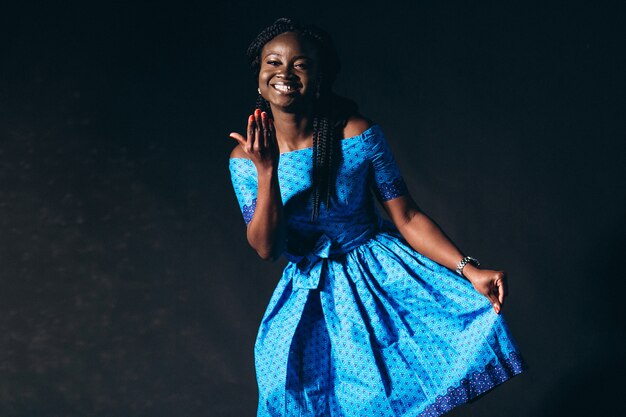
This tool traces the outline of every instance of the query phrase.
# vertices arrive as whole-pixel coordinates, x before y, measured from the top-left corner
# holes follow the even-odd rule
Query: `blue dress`
[[[311,222],[311,197],[312,148],[306,148],[281,154],[277,171],[287,224],[287,265],[270,301],[261,323],[255,345],[255,363],[259,393],[258,416],[328,416],[347,417],[438,416],[480,395],[524,370],[524,362],[502,316],[496,314],[487,298],[477,292],[469,282],[452,271],[412,249],[390,222],[382,220],[375,207],[374,198],[385,201],[407,194],[407,189],[379,125],[374,125],[361,134],[341,141],[334,193],[328,208],[323,203],[318,221]],[[253,218],[257,194],[257,173],[254,164],[246,158],[231,158],[229,164],[233,186],[246,224]]]

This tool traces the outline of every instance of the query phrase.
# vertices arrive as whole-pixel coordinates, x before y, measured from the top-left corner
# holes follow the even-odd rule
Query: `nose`
[[[277,77],[285,79],[292,79],[295,77],[290,66],[284,66],[279,72],[277,75]]]

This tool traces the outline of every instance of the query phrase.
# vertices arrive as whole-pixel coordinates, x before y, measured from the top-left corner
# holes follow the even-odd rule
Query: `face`
[[[318,55],[314,45],[292,32],[288,32],[276,36],[263,47],[260,57],[259,86],[262,95],[274,107],[278,107],[286,110],[291,109],[296,109],[303,105],[310,104],[315,98],[318,67]]]

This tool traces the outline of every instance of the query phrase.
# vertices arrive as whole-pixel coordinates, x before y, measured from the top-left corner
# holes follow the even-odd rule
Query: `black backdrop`
[[[261,28],[285,14],[321,25],[333,35],[344,64],[335,90],[358,101],[363,114],[382,124],[415,200],[464,251],[481,259],[485,266],[509,271],[511,293],[503,310],[531,369],[477,402],[451,413],[457,416],[615,416],[623,412],[624,336],[623,322],[625,210],[624,47],[623,10],[609,2],[350,2],[150,2],[23,3],[1,9],[0,92],[0,416],[254,416],[257,396],[252,350],[258,324],[285,261],[264,264],[248,246],[227,169],[231,130],[242,131],[257,90],[249,76],[244,54],[249,42]]]

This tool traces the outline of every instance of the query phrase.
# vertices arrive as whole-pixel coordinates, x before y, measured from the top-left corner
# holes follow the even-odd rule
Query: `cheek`
[[[258,80],[260,84],[265,84],[268,80],[270,78],[270,74],[266,71],[262,71],[259,73]]]
[[[311,75],[308,75],[301,77],[301,81],[305,88],[309,89],[313,89],[315,86],[315,78],[310,76]]]

